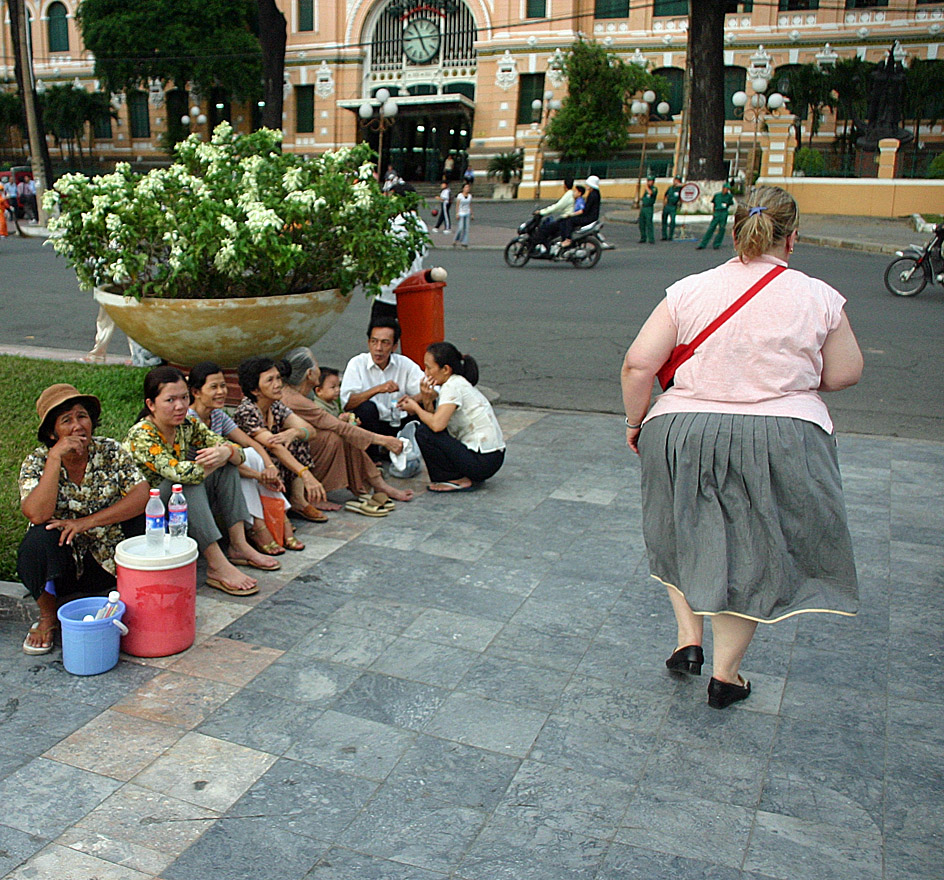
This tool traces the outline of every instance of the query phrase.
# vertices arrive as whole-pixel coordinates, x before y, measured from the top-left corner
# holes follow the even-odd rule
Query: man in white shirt
[[[574,211],[575,196],[573,188],[574,182],[572,178],[568,178],[563,181],[564,191],[559,199],[553,204],[534,212],[543,218],[536,234],[537,244],[545,246],[560,233],[560,219]]]
[[[424,373],[412,360],[394,351],[400,337],[400,326],[395,318],[379,316],[371,319],[367,333],[369,351],[355,356],[348,363],[344,371],[340,393],[342,408],[356,415],[364,429],[389,436],[396,436],[407,415],[394,405],[403,395],[418,396]],[[373,457],[386,458],[386,453],[378,447],[372,446],[367,451]]]

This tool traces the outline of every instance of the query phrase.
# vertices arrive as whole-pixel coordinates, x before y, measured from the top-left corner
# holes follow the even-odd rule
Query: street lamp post
[[[358,112],[363,127],[378,131],[378,149],[377,168],[378,180],[382,178],[383,140],[385,130],[393,126],[399,108],[396,102],[391,98],[390,93],[386,88],[382,88],[377,91],[375,98],[379,103],[376,116],[374,115],[375,105],[371,100],[365,100],[360,104]]]
[[[544,150],[547,132],[547,126],[553,113],[560,109],[562,102],[553,98],[553,92],[549,90],[544,92],[543,99],[534,99],[531,104],[534,122],[540,126],[541,132],[535,158],[534,180],[535,184],[535,199],[541,199],[541,176],[543,172]]]
[[[192,121],[199,125],[203,125],[207,123],[207,118],[205,114],[201,113],[199,105],[191,105],[189,114],[181,115],[180,121],[182,126],[189,127]]]
[[[631,108],[631,114],[644,125],[644,133],[640,159],[637,176],[637,180],[634,203],[634,207],[638,208],[640,204],[641,180],[645,164],[649,127],[651,119],[651,108],[656,99],[655,91],[648,90],[643,93],[642,100],[633,101]],[[666,115],[670,110],[670,105],[662,100],[655,109],[659,115]]]
[[[752,185],[759,175],[755,173],[755,166],[759,129],[768,112],[775,112],[784,106],[784,96],[776,92],[766,96],[768,80],[759,76],[753,79],[751,83],[754,94],[749,97],[745,91],[736,91],[732,97],[732,102],[736,108],[740,109],[743,120],[753,123],[753,133],[751,150],[749,155],[747,181],[748,185]]]

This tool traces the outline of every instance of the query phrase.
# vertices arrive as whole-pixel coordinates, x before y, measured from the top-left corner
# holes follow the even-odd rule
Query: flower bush
[[[193,135],[176,146],[174,164],[142,175],[120,162],[113,173],[89,179],[79,174],[64,175],[45,195],[44,205],[51,215],[52,246],[70,262],[83,288],[106,287],[128,296],[199,299],[265,296],[337,288],[345,295],[360,284],[369,295],[405,271],[426,240],[413,214],[406,215],[402,234],[390,235],[391,220],[406,207],[404,198],[383,195],[374,176],[370,148],[365,144],[326,153],[311,159],[280,151],[281,133],[266,129],[238,136],[228,123],[221,123],[207,143]]]

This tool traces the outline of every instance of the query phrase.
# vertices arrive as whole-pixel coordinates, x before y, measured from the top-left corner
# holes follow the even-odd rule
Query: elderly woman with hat
[[[143,533],[143,514],[148,498],[148,485],[131,456],[114,440],[92,436],[102,409],[97,397],[82,394],[69,384],[56,384],[44,390],[35,404],[39,418],[38,439],[43,445],[28,455],[20,468],[19,485],[22,511],[31,524],[19,548],[18,574],[39,605],[40,620],[32,625],[22,645],[26,654],[43,654],[52,650],[58,604],[83,595],[105,595],[115,587],[114,549],[125,537]]]

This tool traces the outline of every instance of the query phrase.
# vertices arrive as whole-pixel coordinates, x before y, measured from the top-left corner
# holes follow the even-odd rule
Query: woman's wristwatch
[[[634,430],[641,428],[642,423],[636,424],[631,424],[628,417],[624,417],[624,422],[627,428]]]

